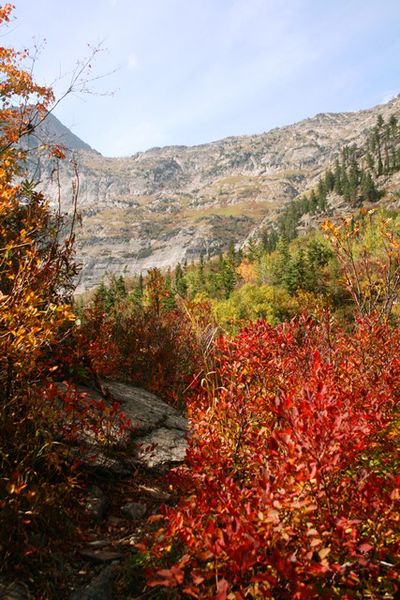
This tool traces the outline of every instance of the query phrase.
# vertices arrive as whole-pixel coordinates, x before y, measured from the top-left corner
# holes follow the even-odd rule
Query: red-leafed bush
[[[233,339],[221,338],[217,345],[217,366],[212,387],[203,382],[190,403],[191,435],[187,463],[174,473],[174,482],[182,496],[177,506],[165,509],[165,524],[150,544],[152,553],[166,567],[150,574],[150,585],[176,587],[194,598],[242,599],[247,598],[394,598],[398,592],[399,538],[399,497],[400,477],[395,473],[398,456],[398,402],[400,386],[399,330],[371,320],[359,321],[352,333],[342,331],[327,319],[324,324],[305,319],[273,327],[263,322],[256,323]]]
[[[95,300],[82,311],[82,325],[75,333],[72,350],[63,359],[64,365],[70,361],[72,370],[80,368],[85,361],[90,369],[102,377],[114,377],[152,391],[173,404],[182,404],[185,390],[190,386],[194,374],[199,374],[203,369],[209,343],[214,331],[211,324],[210,309],[208,305],[176,302],[170,307],[162,305],[163,296],[156,302],[149,302],[139,307],[131,305],[129,297],[120,301],[109,311],[105,310],[101,302]]]

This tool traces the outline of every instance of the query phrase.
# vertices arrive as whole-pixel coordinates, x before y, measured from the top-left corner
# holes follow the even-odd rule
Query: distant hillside
[[[320,114],[295,124],[257,135],[233,137],[194,147],[175,146],[153,149],[124,158],[106,158],[93,151],[52,116],[46,126],[53,135],[62,136],[69,146],[76,150],[80,175],[80,192],[79,207],[84,221],[77,237],[78,258],[83,264],[80,289],[94,287],[107,272],[134,274],[154,266],[164,268],[185,261],[197,260],[201,253],[215,254],[227,248],[230,242],[240,244],[263,227],[273,224],[287,203],[313,188],[328,167],[333,167],[344,146],[355,144],[362,148],[376,123],[379,113],[387,122],[392,115],[400,117],[400,97],[386,104],[354,113]],[[73,170],[67,160],[61,168],[61,181],[65,211],[69,209]],[[41,161],[41,183],[50,197],[56,193],[56,185],[51,180],[52,164]],[[341,213],[350,209],[343,198],[334,195],[328,198],[327,209]],[[397,189],[400,185],[397,173],[379,178],[386,189]],[[311,220],[306,215],[301,222],[304,229]]]
[[[80,150],[92,152],[94,151],[90,146],[73,133],[56,118],[53,114],[49,114],[43,122],[37,128],[31,136],[29,136],[29,146],[37,146],[37,145],[45,142],[53,144],[63,145],[71,151]]]

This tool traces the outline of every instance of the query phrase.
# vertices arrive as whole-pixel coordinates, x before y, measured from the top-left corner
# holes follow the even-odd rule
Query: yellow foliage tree
[[[400,289],[400,225],[397,219],[390,219],[381,214],[362,209],[357,218],[351,217],[338,224],[326,221],[323,226],[326,234],[333,246],[342,274],[343,281],[354,302],[357,312],[361,315],[370,316],[375,314],[384,321],[390,316],[397,301]]]

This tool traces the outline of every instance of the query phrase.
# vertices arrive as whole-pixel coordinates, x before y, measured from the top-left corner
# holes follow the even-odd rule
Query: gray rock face
[[[143,519],[146,514],[147,510],[146,504],[139,502],[131,502],[121,507],[121,511],[124,515],[133,520],[138,520]]]
[[[92,514],[95,518],[99,520],[103,518],[109,506],[109,502],[104,493],[100,488],[96,486],[92,486],[88,493],[86,507],[87,511]]]
[[[334,160],[343,146],[363,142],[369,129],[374,126],[379,112],[386,120],[391,114],[400,116],[400,97],[387,104],[355,113],[321,114],[292,125],[257,135],[231,137],[215,142],[192,147],[174,146],[153,149],[124,158],[106,158],[87,148],[84,143],[62,132],[76,152],[79,175],[79,205],[83,226],[77,232],[78,260],[83,266],[78,292],[96,286],[107,272],[132,275],[153,267],[163,268],[199,258],[201,251],[213,255],[227,248],[230,242],[240,244],[263,222],[275,220],[279,210],[285,203],[314,186],[319,176]],[[74,170],[68,160],[60,164],[61,202],[66,213],[70,210]],[[53,174],[54,166],[48,159],[42,159],[39,168],[40,184],[50,200],[58,198],[58,186]]]
[[[32,135],[25,136],[24,141],[28,148],[37,146],[44,142],[62,146],[67,148],[70,150],[81,150],[95,152],[90,146],[73,133],[51,113],[47,115],[45,120],[37,126]]]
[[[16,581],[8,585],[4,584],[0,582],[0,600],[31,600],[32,597],[26,585],[21,582]]]
[[[184,461],[187,448],[187,444],[181,430],[175,429],[169,429],[165,427],[161,427],[145,436],[138,439],[138,448],[137,455],[140,461],[149,469],[155,469],[163,471],[174,463],[180,463]]]
[[[187,427],[187,421],[178,411],[161,400],[155,395],[143,389],[119,382],[112,381],[105,384],[114,399],[121,403],[121,408],[127,417],[131,419],[133,426],[137,432],[147,432],[164,427],[168,429],[176,429],[185,432]]]
[[[86,450],[81,449],[80,459],[91,469],[105,471],[116,475],[123,476],[130,474],[134,463],[138,463],[147,469],[166,470],[172,465],[184,461],[187,445],[186,439],[187,429],[187,420],[178,411],[161,400],[153,394],[142,389],[124,383],[109,381],[104,384],[112,398],[120,403],[121,410],[131,421],[133,430],[120,432],[117,427],[111,427],[108,433],[107,448],[100,445],[88,431],[83,437],[83,441],[86,445]],[[101,493],[96,494],[96,490],[89,494],[88,501],[92,508],[92,513],[103,513],[106,509]],[[83,386],[79,389],[90,397],[100,399],[100,394]],[[125,451],[134,441],[134,447],[129,457]],[[113,448],[119,452],[110,452],[109,448]]]
[[[174,463],[182,462],[185,458],[187,446],[186,438],[187,426],[187,420],[175,409],[167,404],[151,393],[129,385],[117,382],[110,382],[107,386],[113,397],[121,403],[121,408],[127,417],[131,419],[132,424],[135,429],[136,457],[141,464],[149,469],[165,470]]]

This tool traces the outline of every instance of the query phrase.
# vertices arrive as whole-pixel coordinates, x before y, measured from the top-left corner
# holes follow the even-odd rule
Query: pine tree
[[[374,202],[379,199],[379,193],[375,185],[370,172],[363,172],[361,180],[361,191],[362,199]]]
[[[236,265],[237,263],[237,258],[236,254],[235,245],[233,241],[230,241],[229,245],[228,250],[227,256],[232,265]]]
[[[327,191],[333,191],[335,184],[335,176],[332,170],[328,169],[325,174],[325,186]]]
[[[236,281],[236,272],[233,264],[228,260],[223,259],[221,272],[222,278],[223,290],[225,298],[229,298],[230,294],[231,294],[235,287]]]
[[[206,282],[205,275],[205,264],[204,257],[204,253],[203,249],[200,253],[199,270],[198,269],[199,279],[199,291],[203,290]]]
[[[174,296],[175,296],[174,290],[172,284],[172,280],[170,268],[168,268],[167,272],[164,278],[164,284],[165,292],[162,301],[163,308],[168,311],[173,309],[176,305]]]
[[[375,162],[371,152],[368,152],[366,156],[366,160],[367,166],[370,171],[374,171],[375,169]]]
[[[310,194],[310,200],[309,198],[310,204],[310,211],[312,214],[316,214],[318,210],[319,200],[317,195],[315,191],[313,189]]]
[[[284,287],[286,283],[287,279],[287,275],[290,269],[291,265],[291,256],[289,250],[289,243],[286,237],[281,237],[278,242],[276,250],[276,259],[275,263],[273,267],[273,284]]]
[[[256,261],[259,258],[260,254],[260,248],[255,239],[254,238],[250,238],[248,242],[246,255],[248,259],[252,262]]]
[[[275,229],[269,229],[265,228],[262,233],[261,238],[261,242],[263,251],[269,253],[273,252],[276,248],[278,240],[278,234]]]
[[[343,193],[343,184],[342,180],[343,170],[340,164],[338,159],[336,159],[335,166],[334,176],[335,180],[335,185],[334,187],[335,191],[338,195],[342,195]]]
[[[175,270],[174,284],[175,292],[180,296],[184,298],[186,297],[188,287],[186,282],[184,276],[183,270],[180,264],[181,263],[178,263]]]

